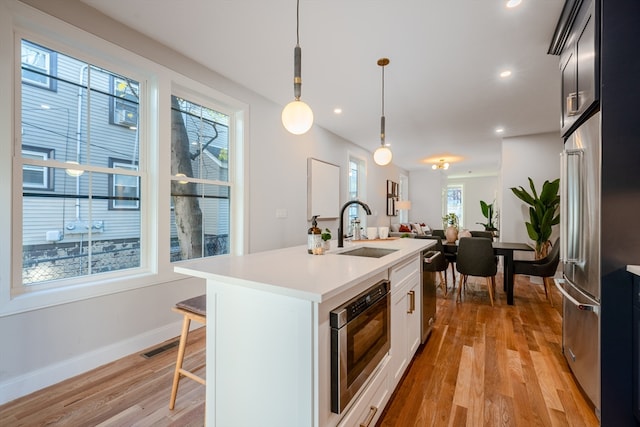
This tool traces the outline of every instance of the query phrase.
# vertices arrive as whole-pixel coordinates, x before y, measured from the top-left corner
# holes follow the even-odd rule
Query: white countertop
[[[345,242],[345,248],[337,248],[337,241],[331,241],[331,250],[324,255],[312,255],[307,253],[306,245],[239,256],[226,255],[186,261],[175,266],[174,270],[179,273],[191,276],[203,278],[308,300],[320,303],[348,289],[352,286],[390,267],[405,258],[415,254],[433,245],[435,240],[402,238],[393,240],[351,243]],[[336,252],[353,249],[360,246],[396,249],[398,251],[380,258],[371,258],[354,256],[336,255]]]
[[[628,265],[626,270],[636,275],[640,276],[640,265]]]

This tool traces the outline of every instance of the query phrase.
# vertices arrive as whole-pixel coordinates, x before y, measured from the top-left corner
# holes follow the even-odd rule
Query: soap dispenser
[[[317,227],[317,220],[318,216],[316,215],[312,217],[312,227],[308,229],[308,253],[313,255],[314,251],[318,248],[322,247],[321,229]]]

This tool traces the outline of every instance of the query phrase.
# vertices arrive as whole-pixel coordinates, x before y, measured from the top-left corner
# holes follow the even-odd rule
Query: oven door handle
[[[556,287],[566,299],[570,302],[580,310],[593,312],[597,315],[599,312],[599,307],[598,305],[580,302],[571,295],[568,292],[564,287],[565,279],[560,279],[554,278],[554,283]]]

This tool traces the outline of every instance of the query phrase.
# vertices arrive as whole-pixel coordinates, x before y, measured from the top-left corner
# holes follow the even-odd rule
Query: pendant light
[[[300,100],[301,92],[301,48],[299,44],[299,0],[297,0],[296,21],[296,45],[294,49],[294,100],[285,106],[281,116],[282,122],[286,130],[293,134],[300,135],[305,133],[310,129],[313,124],[313,113],[310,107],[304,102]]]
[[[384,67],[389,64],[390,60],[387,58],[382,58],[377,61],[377,64],[381,67],[382,71],[382,106],[381,125],[380,138],[381,142],[381,146],[376,149],[373,156],[375,163],[381,166],[384,166],[390,163],[392,159],[392,153],[390,149],[386,146],[385,141],[385,127],[384,104]]]

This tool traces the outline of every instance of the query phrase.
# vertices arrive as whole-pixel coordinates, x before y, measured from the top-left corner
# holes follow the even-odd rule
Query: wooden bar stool
[[[172,310],[183,315],[183,324],[179,344],[177,360],[174,375],[170,401],[169,406],[170,411],[174,409],[180,379],[184,376],[189,378],[203,385],[207,385],[205,379],[193,373],[182,368],[191,320],[196,321],[206,325],[206,295],[201,295],[196,297],[178,302]],[[195,371],[203,367],[201,366],[193,370]]]

